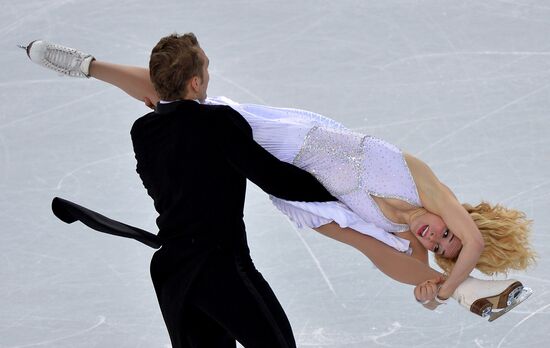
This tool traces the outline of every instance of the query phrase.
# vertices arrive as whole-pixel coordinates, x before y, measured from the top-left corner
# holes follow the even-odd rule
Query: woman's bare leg
[[[314,229],[324,235],[349,245],[360,251],[366,256],[384,273],[395,280],[404,283],[412,285],[417,285],[425,281],[437,278],[444,275],[429,267],[427,263],[421,261],[417,258],[407,255],[392,248],[372,237],[360,233],[350,228],[342,228],[334,222]]]
[[[115,86],[121,89],[128,94],[136,99],[141,101],[152,107],[160,100],[150,80],[148,68],[114,64],[102,61],[94,60],[90,65],[90,76]]]

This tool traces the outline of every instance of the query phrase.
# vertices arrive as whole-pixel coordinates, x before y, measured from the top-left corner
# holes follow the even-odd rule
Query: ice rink
[[[512,275],[534,289],[534,295],[511,313],[490,324],[453,302],[432,313],[413,301],[412,288],[387,278],[358,251],[308,230],[296,230],[257,187],[249,185],[245,215],[253,260],[276,293],[288,315],[299,347],[355,348],[370,347],[549,347],[550,335],[550,151],[550,2],[541,0],[492,0],[476,1],[404,0],[192,1],[92,0],[0,0],[0,217],[0,348],[46,347],[108,347],[125,348],[171,346],[149,276],[149,262],[154,250],[131,240],[95,233],[80,224],[65,225],[54,217],[49,206],[54,195],[69,199],[125,222],[155,232],[155,210],[136,172],[129,131],[134,120],[149,110],[119,90],[98,81],[61,77],[30,62],[18,45],[42,38],[79,48],[107,61],[146,66],[150,51],[159,38],[173,32],[194,32],[211,60],[209,96],[225,95],[237,101],[306,109],[327,115],[358,131],[378,136],[423,159],[463,202],[486,200],[524,210],[534,222],[532,242],[540,257],[535,268]]]

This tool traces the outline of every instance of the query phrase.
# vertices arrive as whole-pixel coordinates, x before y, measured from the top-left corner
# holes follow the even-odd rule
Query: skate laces
[[[83,60],[90,55],[85,55],[78,50],[54,44],[48,44],[42,63],[47,67],[60,73],[75,77],[88,77],[81,71],[80,66]]]

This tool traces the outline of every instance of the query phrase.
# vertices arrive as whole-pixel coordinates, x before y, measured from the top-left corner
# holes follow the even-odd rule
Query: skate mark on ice
[[[259,103],[267,105],[268,103],[262,98],[243,86],[229,78],[228,78],[221,74],[217,72],[211,72],[210,74],[213,76],[217,77],[238,89],[244,92],[259,102]]]
[[[366,126],[351,127],[350,129],[357,132],[367,132],[374,129],[384,129],[388,127],[399,126],[411,124],[416,124],[420,122],[439,121],[445,118],[445,116],[436,116],[438,117],[416,118],[407,120],[403,120],[392,122],[377,124]]]
[[[328,346],[332,347],[335,345],[342,347],[352,344],[361,344],[369,342],[375,343],[377,345],[386,346],[389,344],[379,341],[382,339],[391,336],[400,330],[403,326],[398,322],[393,322],[392,324],[379,334],[356,334],[341,332],[332,333],[321,327],[314,329],[308,334],[301,334],[297,342],[299,346],[312,346],[316,347],[323,346]]]
[[[549,283],[550,283],[550,279],[536,277],[522,274],[521,277],[523,278],[530,279],[542,282]]]
[[[33,19],[42,15],[42,12],[48,12],[69,3],[73,3],[75,1],[73,0],[58,1],[56,2],[45,2],[37,9],[33,11],[29,11],[24,16],[18,15],[18,19],[13,22],[6,25],[0,28],[0,36],[5,37],[11,31],[15,30],[18,26],[23,25],[28,18]]]
[[[470,77],[467,71],[463,62],[463,58],[461,55],[457,54],[459,51],[455,44],[454,44],[452,40],[442,27],[439,25],[438,21],[436,21],[428,14],[430,21],[425,23],[429,25],[435,25],[437,31],[441,34],[452,50],[453,58],[455,58],[458,62],[457,66],[460,71],[461,75],[468,77]],[[482,112],[480,105],[480,101],[476,93],[472,84],[468,84],[466,85],[470,93],[469,97],[476,101],[474,104],[475,108],[478,113]]]
[[[62,186],[65,179],[69,177],[73,177],[77,180],[79,179],[73,174],[87,167],[93,166],[100,163],[109,161],[114,159],[121,158],[129,156],[131,156],[134,154],[131,152],[126,152],[128,153],[119,154],[96,160],[96,161],[89,162],[78,167],[65,174],[64,175],[60,180],[57,185],[56,184],[55,190],[60,190]]]
[[[537,9],[546,10],[550,10],[550,7],[543,6],[532,4],[524,4],[512,1],[500,0],[494,0],[497,2],[509,5],[513,5],[519,7],[526,7],[530,9]],[[522,19],[525,17],[516,17]]]
[[[0,125],[0,130],[13,126],[38,117],[44,114],[46,114],[57,110],[62,109],[67,106],[74,105],[86,100],[92,99],[99,95],[104,93],[110,90],[112,88],[107,88],[92,94],[76,99],[72,101],[55,106],[55,107],[40,111],[41,112],[31,113],[31,114],[14,120],[5,124]]]
[[[505,154],[509,151],[522,147],[543,146],[548,146],[550,139],[548,140],[535,141],[531,140],[514,142],[512,145],[505,145],[493,149],[481,150],[461,156],[454,156],[451,158],[443,159],[445,160],[430,161],[431,164],[435,166],[440,166],[452,164],[459,163],[466,161],[470,162],[488,155],[499,154]],[[542,183],[545,184],[549,182],[547,181]]]
[[[92,326],[88,328],[69,335],[61,337],[55,339],[47,340],[40,342],[34,343],[15,346],[7,347],[8,348],[20,348],[33,347],[38,346],[47,345],[67,339],[79,336],[80,335],[84,334],[93,330],[100,326],[106,322],[106,317],[102,316],[100,316],[98,322]]]
[[[502,338],[497,347],[498,348],[500,348],[505,341],[507,337],[511,334],[513,330],[521,325],[535,315],[541,312],[547,308],[550,307],[550,303],[549,303],[528,315],[523,319],[511,328],[506,335]]]
[[[383,345],[383,343],[377,341],[381,338],[383,338],[391,335],[398,331],[402,327],[400,323],[398,322],[393,322],[391,326],[392,327],[389,327],[387,331],[380,333],[382,334],[369,336],[373,342],[377,343],[375,344]]]
[[[9,163],[11,162],[9,149],[3,136],[0,133],[0,145],[3,156],[0,157],[2,161],[2,166],[0,170],[1,171],[0,176],[0,185],[3,185],[7,179],[9,167]]]
[[[547,180],[534,186],[529,188],[529,189],[522,191],[519,192],[511,196],[505,198],[501,200],[501,203],[506,204],[510,204],[510,202],[519,197],[528,193],[539,190],[540,188],[549,184],[550,184],[550,180]]]
[[[248,32],[240,35],[237,40],[228,40],[214,48],[222,52],[227,48],[234,49],[240,45],[252,45],[262,47],[263,43],[268,42],[274,44],[275,40],[279,43],[287,38],[278,31],[270,28],[267,30],[246,31]],[[302,15],[296,14],[292,16],[277,18],[279,27],[286,27],[304,22],[310,17],[307,13]],[[251,54],[257,54],[266,50],[255,49]],[[235,4],[235,0],[231,3]],[[249,2],[246,0],[242,2]],[[256,0],[255,3],[259,3]]]
[[[550,86],[550,84],[546,84],[532,91],[517,98],[512,101],[489,112],[471,121],[442,137],[438,140],[432,143],[424,149],[416,153],[416,155],[420,155],[435,147],[437,145],[447,140],[452,137],[456,134],[478,123],[483,120],[492,116],[500,112],[513,105],[517,104],[533,95],[534,95]]]
[[[11,89],[14,87],[19,87],[29,85],[47,84],[60,82],[59,81],[59,80],[55,78],[50,78],[52,79],[45,79],[23,80],[15,80],[3,82],[0,82],[0,87],[6,87],[7,89]]]
[[[454,56],[527,56],[531,57],[536,56],[550,56],[550,51],[543,51],[539,52],[535,51],[508,51],[510,52],[502,51],[454,51],[456,52],[438,53],[433,53],[413,55],[401,58],[380,66],[380,69],[385,69],[390,66],[413,60],[416,60],[430,58],[436,58]]]
[[[444,338],[450,340],[453,336],[458,334],[461,335],[466,331],[479,327],[479,322],[475,321],[470,324],[466,325],[461,323],[459,329],[455,329],[456,325],[452,324],[451,325],[431,326],[435,330],[437,329],[440,334],[436,337],[432,339],[425,338],[422,342],[421,347],[428,346],[432,343],[436,343],[440,342]],[[416,331],[420,330],[424,328],[423,326],[409,325],[402,328],[409,330]],[[442,315],[445,313],[441,310],[437,309],[433,311]]]
[[[302,338],[306,333],[306,329],[308,328],[310,321],[310,319],[308,318],[305,323],[304,323],[299,331],[300,332],[296,335],[296,342],[298,343],[302,342]]]
[[[481,348],[485,348],[482,344],[483,342],[484,341],[478,338],[476,338],[475,337],[474,342],[476,345],[476,347]]]
[[[326,274],[319,261],[305,240],[301,235],[295,226],[291,224],[291,226],[294,231],[306,249],[316,265],[322,277],[326,283],[330,290],[336,298],[338,297],[331,282]],[[290,221],[287,222],[290,224]]]

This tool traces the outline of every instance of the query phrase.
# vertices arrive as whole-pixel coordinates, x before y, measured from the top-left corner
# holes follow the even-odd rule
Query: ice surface
[[[54,218],[49,206],[54,195],[67,198],[121,220],[154,231],[154,209],[136,174],[129,134],[131,123],[148,109],[115,88],[93,80],[63,78],[30,63],[16,44],[42,38],[80,48],[103,60],[146,66],[150,50],[160,37],[173,32],[195,32],[211,60],[210,96],[225,95],[237,101],[308,109],[331,117],[357,130],[384,138],[426,161],[461,200],[475,203],[483,199],[522,209],[534,220],[533,243],[540,256],[536,268],[513,275],[535,290],[530,299],[492,324],[451,303],[435,312],[426,311],[413,301],[411,288],[388,279],[357,251],[308,230],[296,231],[257,188],[249,185],[246,218],[253,258],[287,310],[299,347],[357,348],[362,347],[542,347],[550,343],[550,261],[546,256],[550,251],[550,159],[550,4],[544,0],[488,1],[392,0],[214,1],[0,0],[0,103],[0,347],[169,347],[169,342],[148,273],[151,249],[132,241],[92,232],[81,225],[66,225]]]

